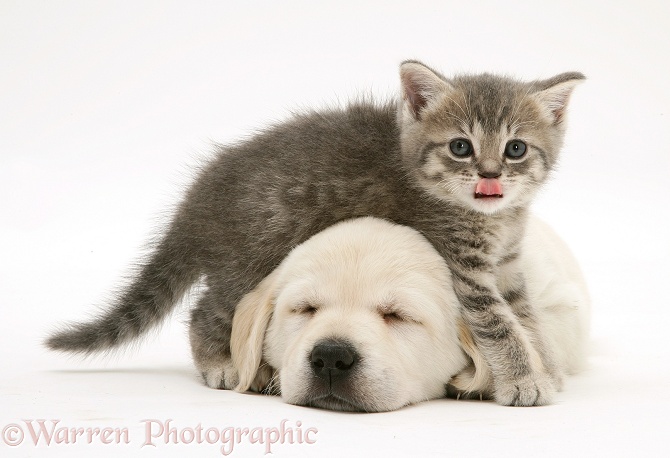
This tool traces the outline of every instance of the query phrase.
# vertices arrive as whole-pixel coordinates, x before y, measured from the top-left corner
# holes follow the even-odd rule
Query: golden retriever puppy
[[[446,263],[426,239],[413,229],[374,218],[363,218],[343,222],[324,230],[293,250],[279,267],[254,290],[245,296],[236,309],[231,342],[233,361],[239,372],[239,392],[254,387],[260,390],[267,382],[267,372],[253,384],[263,360],[277,372],[282,397],[289,403],[341,410],[366,411],[384,411],[397,409],[405,405],[444,396],[446,383],[469,363],[459,343],[457,327],[460,306],[451,285],[451,275]]]
[[[234,318],[231,343],[232,359],[240,379],[236,391],[252,390],[279,393],[287,403],[338,410],[375,412],[394,410],[406,405],[445,396],[448,382],[455,393],[490,395],[493,386],[490,373],[471,336],[461,321],[458,301],[452,287],[451,274],[447,264],[427,240],[415,230],[379,219],[368,217],[341,222],[319,233],[294,249],[281,264],[238,304]],[[526,238],[530,245],[523,256],[530,255],[528,264],[541,278],[527,277],[529,294],[546,297],[547,301],[535,301],[549,340],[566,372],[571,371],[581,359],[585,326],[582,312],[588,304],[587,296],[581,297],[581,285],[573,291],[566,287],[568,277],[582,278],[565,259],[565,248],[554,243],[554,235],[538,223],[532,223]]]

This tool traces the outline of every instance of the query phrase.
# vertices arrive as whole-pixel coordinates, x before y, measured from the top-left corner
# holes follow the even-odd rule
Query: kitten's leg
[[[463,263],[453,263],[452,268],[454,288],[463,308],[463,317],[492,372],[494,383],[494,396],[497,402],[504,405],[527,406],[549,404],[556,389],[545,369],[540,353],[533,347],[531,338],[497,288],[497,282],[491,268],[481,259],[475,264],[472,257]]]
[[[189,328],[192,354],[196,367],[201,374],[207,386],[217,389],[233,389],[238,383],[238,373],[232,363],[230,348],[230,340],[232,327],[233,311],[227,311],[223,305],[222,298],[218,297],[214,289],[209,289],[203,295],[196,306],[191,312],[190,329]]]
[[[547,344],[547,340],[540,327],[536,311],[530,303],[527,296],[524,275],[519,272],[515,260],[502,265],[498,278],[498,287],[503,297],[528,333],[531,343],[540,356],[545,370],[552,379],[556,389],[561,390],[563,385],[563,375],[558,365],[553,349]]]

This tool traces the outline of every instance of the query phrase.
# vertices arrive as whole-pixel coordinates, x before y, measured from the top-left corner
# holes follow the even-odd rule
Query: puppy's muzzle
[[[353,345],[345,341],[330,339],[318,342],[314,347],[310,355],[310,363],[312,372],[318,377],[329,383],[331,387],[346,379],[352,372],[360,358]]]

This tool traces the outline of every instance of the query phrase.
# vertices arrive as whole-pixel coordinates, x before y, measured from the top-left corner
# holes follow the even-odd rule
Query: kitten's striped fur
[[[565,73],[548,80],[527,83],[485,74],[446,78],[417,61],[404,62],[401,67],[403,97],[395,104],[354,103],[347,108],[301,114],[240,144],[221,148],[220,154],[199,176],[174,216],[170,227],[130,287],[96,321],[74,324],[52,335],[47,342],[52,349],[86,353],[111,349],[138,337],[165,318],[192,283],[203,276],[208,287],[191,313],[190,333],[194,360],[209,387],[232,388],[238,381],[231,371],[229,343],[233,311],[240,298],[270,273],[293,247],[337,221],[358,216],[376,216],[416,228],[428,238],[447,261],[453,273],[455,290],[462,304],[464,320],[493,375],[495,400],[504,405],[535,405],[549,403],[554,390],[560,387],[560,374],[535,328],[535,319],[525,299],[523,275],[515,265],[529,202],[556,162],[563,138],[565,109],[572,87],[584,77],[578,73]],[[479,173],[500,174],[505,197],[491,201],[472,198]],[[529,145],[523,160],[506,160],[501,153],[509,139],[521,139]],[[468,159],[454,157],[448,148],[453,138],[468,138],[476,153]]]

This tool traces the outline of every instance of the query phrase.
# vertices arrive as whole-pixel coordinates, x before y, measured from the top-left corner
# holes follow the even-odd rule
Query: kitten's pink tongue
[[[482,178],[477,184],[475,191],[475,198],[479,198],[494,197],[503,198],[502,186],[500,182],[497,178]]]

